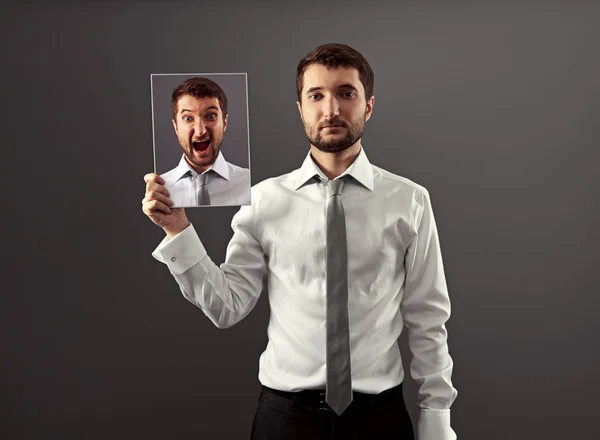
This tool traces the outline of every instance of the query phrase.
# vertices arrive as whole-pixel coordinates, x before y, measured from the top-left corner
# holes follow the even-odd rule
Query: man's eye
[[[345,92],[343,95],[344,97],[351,98],[355,96],[356,95],[355,92]]]
[[[192,120],[191,116],[185,116],[184,115],[183,120],[188,122]]]
[[[213,113],[214,114],[211,114],[207,115],[207,119],[213,120],[217,118],[217,115]]]
[[[314,100],[315,100],[321,97],[321,95],[319,94],[314,94],[309,96],[309,99]]]

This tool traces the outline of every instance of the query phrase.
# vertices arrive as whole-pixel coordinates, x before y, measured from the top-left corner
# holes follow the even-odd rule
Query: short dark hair
[[[174,90],[172,94],[172,111],[173,119],[176,119],[179,98],[184,95],[190,95],[197,98],[217,98],[224,118],[227,114],[227,98],[221,87],[216,83],[208,78],[200,77],[193,77],[187,79]]]
[[[299,63],[297,67],[296,88],[298,101],[301,102],[301,96],[303,85],[303,75],[308,66],[312,64],[319,64],[329,68],[335,68],[339,67],[350,68],[354,68],[358,70],[359,78],[364,87],[367,101],[373,95],[374,83],[374,72],[366,59],[361,53],[349,46],[344,44],[329,43],[317,47],[307,54]]]

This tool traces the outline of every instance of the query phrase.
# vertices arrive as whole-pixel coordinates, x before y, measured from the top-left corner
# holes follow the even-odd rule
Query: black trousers
[[[324,390],[307,390],[294,393],[278,391],[264,386],[260,394],[252,428],[251,440],[405,440],[415,440],[410,417],[406,409],[401,385],[375,395],[353,392],[353,401],[340,417],[326,404]]]

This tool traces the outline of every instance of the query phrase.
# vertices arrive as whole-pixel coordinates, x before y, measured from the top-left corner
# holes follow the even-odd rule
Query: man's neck
[[[345,150],[338,152],[324,152],[311,145],[311,155],[314,161],[317,165],[329,179],[333,179],[344,173],[354,161],[361,151],[360,140]]]

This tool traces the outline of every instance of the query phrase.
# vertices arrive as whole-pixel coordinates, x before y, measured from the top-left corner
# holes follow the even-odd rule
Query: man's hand
[[[146,191],[144,199],[142,201],[142,211],[157,225],[163,228],[169,239],[176,235],[186,228],[190,224],[183,208],[171,208],[174,204],[169,197],[170,195],[164,185],[165,181],[158,175],[154,173],[150,173],[143,176],[146,183]]]

